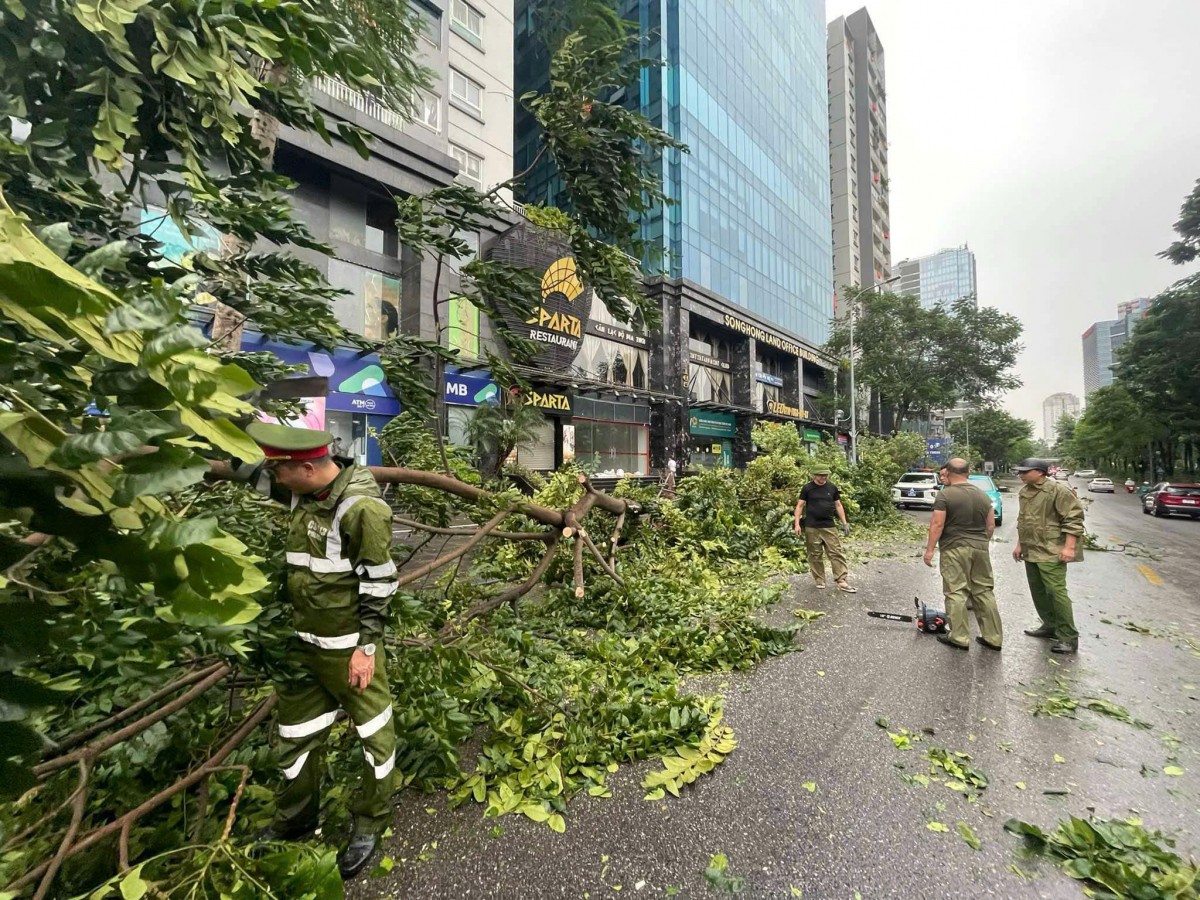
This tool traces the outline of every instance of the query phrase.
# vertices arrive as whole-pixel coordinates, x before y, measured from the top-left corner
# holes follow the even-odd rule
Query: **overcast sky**
[[[1061,390],[1083,395],[1081,333],[1094,321],[1114,318],[1118,301],[1155,294],[1194,269],[1170,265],[1154,255],[1171,243],[1180,205],[1200,173],[1200,0],[1009,0],[1003,4],[957,0],[875,0],[867,5],[885,51],[893,266],[899,260],[967,243],[977,256],[979,302],[1019,316],[1025,326],[1025,349],[1017,368],[1025,386],[1004,398],[1008,410],[1035,423],[1035,436],[1042,436],[1041,400]],[[827,0],[827,21],[862,8],[862,1]]]

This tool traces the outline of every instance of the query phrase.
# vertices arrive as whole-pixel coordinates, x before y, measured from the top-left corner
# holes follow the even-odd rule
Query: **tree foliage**
[[[1031,452],[1033,425],[1030,421],[1014,417],[1002,408],[990,406],[967,412],[962,418],[951,421],[948,431],[955,440],[955,448],[957,453],[960,441],[965,443],[968,431],[971,449],[978,452],[980,459],[994,461],[999,469],[1022,459]]]
[[[1017,318],[988,307],[976,309],[971,298],[962,298],[948,309],[938,306],[924,309],[915,297],[863,290],[853,301],[858,307],[854,329],[857,381],[877,389],[885,405],[895,412],[897,426],[909,418],[939,409],[948,409],[963,401],[976,405],[985,404],[1021,384],[1012,371],[1020,350],[1021,323]],[[848,357],[851,350],[848,318],[835,322],[828,346],[832,353]]]
[[[1140,474],[1150,478],[1183,476],[1195,477],[1200,468],[1200,274],[1184,278],[1154,298],[1149,309],[1134,325],[1131,336],[1117,353],[1113,385],[1090,394],[1087,407],[1068,445],[1073,458],[1119,473]],[[1200,230],[1200,182],[1183,204],[1181,216],[1175,227],[1180,239],[1160,255],[1182,264],[1196,260]]]

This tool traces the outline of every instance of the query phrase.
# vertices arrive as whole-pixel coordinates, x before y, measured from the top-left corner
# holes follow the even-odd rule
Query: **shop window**
[[[648,473],[648,429],[643,425],[628,423],[604,422],[584,419],[574,418],[576,458],[579,462],[603,476],[617,475],[619,471],[627,474],[644,475]]]

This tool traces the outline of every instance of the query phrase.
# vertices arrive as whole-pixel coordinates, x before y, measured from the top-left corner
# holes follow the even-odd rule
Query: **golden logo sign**
[[[559,309],[547,308],[548,305],[561,307],[576,300],[586,290],[577,272],[574,257],[563,257],[548,266],[541,280],[541,292],[543,303],[525,323],[536,327],[528,336],[534,340],[541,340],[546,343],[562,343],[550,336],[542,337],[536,329],[578,339],[582,337],[583,323],[579,317]],[[572,350],[578,345],[573,342]]]

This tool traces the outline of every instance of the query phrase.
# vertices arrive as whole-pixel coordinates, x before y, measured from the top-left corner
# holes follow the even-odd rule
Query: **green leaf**
[[[1181,776],[1185,773],[1182,767],[1175,765],[1166,765],[1162,770],[1164,775],[1175,777]]]
[[[943,823],[935,821],[927,822],[927,829],[939,833],[945,833],[949,832],[949,827]]]
[[[814,793],[817,786],[815,782],[803,782],[802,787],[810,793]]]
[[[371,878],[379,878],[388,875],[393,869],[395,865],[394,859],[389,856],[384,856],[370,874]]]
[[[139,865],[126,874],[119,883],[119,888],[123,900],[140,900],[149,891],[149,884],[141,878],[142,865]]]
[[[187,351],[207,346],[208,340],[198,329],[189,324],[179,324],[159,331],[144,346],[141,356],[141,364],[147,368],[151,368]]]
[[[548,817],[547,823],[552,830],[558,833],[564,833],[566,829],[563,816],[559,814],[553,814]]]
[[[956,830],[965,843],[973,849],[977,851],[981,849],[982,843],[979,838],[969,824],[963,821],[956,822]]]

